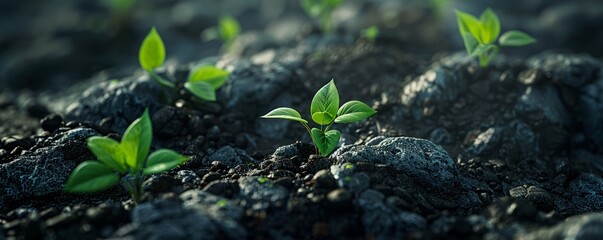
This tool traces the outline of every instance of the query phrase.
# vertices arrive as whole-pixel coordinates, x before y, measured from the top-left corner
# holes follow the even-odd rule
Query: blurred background
[[[142,40],[152,26],[156,26],[166,44],[168,63],[185,63],[221,54],[219,40],[205,41],[203,32],[215,26],[220,16],[231,15],[241,23],[242,33],[235,43],[237,50],[230,53],[242,57],[265,49],[295,46],[300,40],[313,36],[320,36],[312,19],[305,14],[296,0],[111,0],[26,0],[26,1],[0,1],[0,91],[52,91],[61,89],[82,80],[100,76],[108,79],[128,76],[138,71],[138,49]],[[525,56],[549,50],[589,54],[598,58],[603,55],[603,1],[599,0],[416,0],[344,0],[343,4],[333,12],[334,37],[351,43],[357,40],[361,31],[370,26],[376,26],[380,29],[377,45],[423,54],[451,53],[464,51],[456,25],[454,8],[477,15],[487,7],[491,7],[500,17],[503,30],[516,29],[524,31],[538,39],[538,43],[528,47],[502,50],[504,55]]]

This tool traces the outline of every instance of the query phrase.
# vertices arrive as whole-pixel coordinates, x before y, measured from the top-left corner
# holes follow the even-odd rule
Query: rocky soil
[[[207,61],[232,72],[215,103],[202,102],[185,93],[170,93],[136,69],[137,44],[144,34],[151,13],[159,15],[196,6],[193,2],[163,1],[163,8],[143,7],[129,18],[112,17],[116,32],[96,32],[117,44],[117,49],[102,50],[85,44],[103,42],[88,29],[66,32],[62,27],[48,28],[47,38],[40,38],[41,47],[55,41],[72,46],[69,53],[36,56],[33,50],[15,60],[16,53],[6,50],[0,52],[0,82],[5,88],[0,89],[0,239],[527,239],[603,239],[603,64],[600,46],[588,40],[576,45],[566,42],[601,24],[600,8],[593,7],[581,18],[566,17],[593,2],[588,0],[571,3],[560,1],[532,1],[530,6],[514,5],[535,20],[523,25],[509,20],[512,28],[537,29],[538,46],[498,56],[489,68],[480,68],[475,60],[453,51],[461,50],[454,27],[438,19],[432,9],[409,0],[409,6],[390,1],[350,1],[339,13],[340,31],[326,37],[306,25],[299,10],[274,15],[272,19],[288,15],[287,20],[259,29],[260,20],[251,20],[243,25],[251,28],[237,41],[237,53],[219,54],[215,43],[201,43],[190,36],[213,23],[206,17],[216,13],[193,13],[184,20],[175,18],[163,24],[166,46],[174,45],[172,58],[159,74],[181,84],[194,64]],[[64,182],[78,163],[95,158],[84,143],[89,136],[109,136],[118,140],[128,125],[146,109],[150,109],[154,130],[153,148],[169,148],[192,157],[188,162],[167,173],[155,175],[144,182],[145,200],[136,206],[119,186],[93,195],[75,195],[62,192]],[[377,109],[378,114],[360,123],[333,126],[343,133],[338,150],[326,158],[317,155],[302,125],[291,122],[258,118],[276,107],[292,106],[305,116],[314,92],[334,77],[343,101],[359,99]],[[383,33],[373,45],[355,36],[363,26],[395,21],[397,26],[384,26]],[[33,22],[30,30],[2,29],[9,37],[0,39],[0,45],[10,49],[20,47],[20,39],[33,33]],[[66,0],[61,7],[73,10],[75,18],[87,19],[85,11],[102,12],[104,8]],[[584,22],[585,30],[576,30],[564,25],[545,25],[552,15]],[[253,4],[241,3],[234,10],[243,20],[263,11]],[[501,21],[514,18],[512,7],[492,6],[501,10]],[[566,38],[546,37],[546,31],[566,31]],[[293,37],[282,37],[286,29],[301,30]],[[15,12],[24,11],[20,4],[4,4]],[[45,68],[53,69],[38,80],[34,77]],[[396,12],[393,21],[380,11]],[[218,10],[233,5],[210,3]],[[18,19],[18,13],[1,16],[6,19]],[[49,15],[49,11],[40,7],[31,9]],[[349,11],[356,21],[344,21]],[[45,67],[37,71],[26,70],[40,65]],[[57,67],[48,63],[59,61],[65,63]],[[592,39],[602,39],[598,31]]]

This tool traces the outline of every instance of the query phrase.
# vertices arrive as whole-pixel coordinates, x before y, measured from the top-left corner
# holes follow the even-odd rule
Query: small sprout
[[[205,66],[198,66],[193,69],[189,75],[188,79],[184,86],[185,90],[186,89],[195,96],[203,100],[210,101],[216,101],[216,95],[215,91],[221,87],[225,82],[229,75],[229,72],[218,68],[213,66],[203,65]]]
[[[353,164],[351,163],[346,163],[345,165],[345,169],[348,170],[353,168]]]
[[[219,200],[217,203],[218,206],[221,207],[225,207],[227,206],[229,202],[227,200],[221,199],[223,200]]]
[[[376,39],[379,35],[379,30],[376,26],[372,26],[368,28],[367,28],[362,31],[362,35],[369,43],[374,44],[374,43]]]
[[[197,66],[190,73],[186,83],[184,84],[184,88],[196,97],[206,101],[216,101],[216,95],[215,91],[221,87],[225,82],[229,75],[229,72],[212,66],[204,65],[206,66]],[[155,73],[154,70],[162,65],[165,61],[165,48],[162,40],[156,29],[153,27],[142,43],[139,53],[139,61],[142,68],[156,81],[163,86],[180,91],[180,86],[177,88],[175,84],[169,81],[164,79]]]
[[[500,22],[496,14],[488,7],[481,15],[479,20],[476,17],[458,10],[456,12],[459,31],[464,43],[467,53],[471,56],[478,56],[481,67],[487,67],[492,59],[499,53],[499,46],[495,43],[497,39],[500,47],[515,47],[528,45],[536,42],[536,40],[527,34],[519,31],[513,30],[506,32],[500,36]]]
[[[309,129],[308,121],[302,118],[298,111],[285,107],[277,108],[261,117],[268,118],[283,119],[300,122],[306,129],[319,153],[323,156],[327,156],[334,151],[338,144],[341,136],[340,132],[329,128],[335,123],[347,123],[358,122],[371,116],[377,112],[367,105],[359,101],[353,100],[346,103],[339,107],[339,95],[333,79],[330,82],[317,91],[311,103],[311,119],[316,123],[320,125],[320,129],[316,128]]]
[[[230,16],[222,16],[218,21],[218,25],[214,27],[207,28],[201,34],[204,41],[221,40],[223,44],[222,47],[225,50],[229,50],[238,36],[239,36],[241,32],[241,28],[239,22],[234,18]]]
[[[155,27],[153,27],[143,41],[140,48],[139,53],[139,62],[142,68],[156,81],[161,85],[171,88],[176,86],[171,82],[162,78],[153,71],[162,65],[165,61],[166,52],[165,49],[164,44],[160,36]]]
[[[258,178],[258,182],[261,184],[265,184],[268,180],[269,179],[263,176],[262,176]]]
[[[145,110],[144,114],[133,122],[127,129],[120,142],[114,140],[108,137],[99,137],[95,136],[87,139],[87,144],[92,153],[97,157],[98,161],[86,161],[80,164],[70,175],[64,187],[65,191],[73,193],[90,193],[102,191],[112,187],[120,181],[120,175],[122,184],[130,193],[134,201],[138,204],[141,200],[143,191],[142,184],[146,175],[164,172],[170,170],[187,161],[189,157],[183,156],[171,150],[165,149],[160,149],[148,155],[152,140],[152,126],[148,111],[149,110]]]
[[[332,24],[331,20],[332,16],[332,12],[344,1],[342,0],[300,0],[300,4],[304,11],[311,17],[315,19],[319,22],[319,27],[323,33],[330,33],[332,30]]]
[[[239,35],[241,30],[240,25],[236,19],[230,16],[224,16],[219,19],[218,32],[219,30],[219,36],[223,42],[224,46],[228,49],[236,39]]]

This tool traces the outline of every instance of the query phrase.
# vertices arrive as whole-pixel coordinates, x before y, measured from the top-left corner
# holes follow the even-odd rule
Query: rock
[[[299,151],[297,146],[295,144],[292,144],[283,146],[277,148],[273,154],[273,158],[290,158],[299,155]]]
[[[515,105],[515,110],[521,115],[541,114],[545,119],[554,124],[560,124],[567,126],[571,120],[570,115],[561,100],[558,92],[552,85],[537,85],[528,87]],[[543,119],[538,119],[542,121]]]
[[[603,65],[595,59],[587,55],[569,55],[554,53],[545,53],[532,58],[528,61],[528,65],[532,68],[543,72],[544,76],[554,82],[566,85],[571,87],[577,89],[598,79],[600,76]]]
[[[589,212],[603,211],[603,178],[592,174],[583,173],[578,177],[569,183],[569,187],[567,191],[571,194],[571,201],[576,207],[580,213]]]
[[[48,115],[45,117],[40,121],[42,129],[49,132],[52,132],[59,128],[63,122],[63,120],[61,116],[54,114],[50,114],[52,115]]]
[[[434,129],[430,134],[429,140],[430,140],[436,144],[442,145],[449,144],[452,142],[452,137],[448,131],[444,128],[442,127],[441,127]]]
[[[579,97],[578,104],[579,108],[574,112],[578,118],[583,119],[582,130],[588,139],[592,139],[600,149],[603,149],[603,77],[603,73],[601,73],[599,77],[595,82],[586,85],[582,87],[581,92],[582,93]]]
[[[336,159],[337,164],[349,163],[366,162],[388,165],[410,176],[420,184],[432,189],[449,190],[457,181],[456,177],[457,171],[453,160],[444,149],[427,140],[405,137],[397,137],[393,138],[387,138],[376,145],[363,146],[361,145],[351,145],[342,147],[331,156]]]
[[[468,153],[476,155],[481,155],[488,151],[495,149],[495,148],[499,141],[501,136],[501,130],[497,128],[490,128],[485,131],[479,134],[475,139],[473,143],[467,150]]]
[[[516,198],[528,200],[530,202],[536,207],[544,212],[549,212],[547,211],[553,210],[553,201],[551,195],[544,189],[533,186],[522,185],[524,186],[516,187],[509,190],[510,196]]]
[[[401,98],[402,104],[411,107],[413,115],[419,121],[424,115],[424,108],[434,107],[439,104],[455,100],[460,93],[466,90],[467,86],[467,82],[452,66],[440,65],[428,71],[405,86],[402,92]]]
[[[111,125],[111,130],[122,134],[130,124],[133,121],[142,115],[143,111],[148,108],[152,114],[159,108],[161,101],[160,99],[165,98],[165,90],[155,82],[146,77],[136,80],[126,79],[114,82],[91,83],[87,89],[80,86],[76,86],[55,96],[51,96],[49,106],[53,111],[61,114],[67,121],[76,120],[82,122],[90,122],[96,125],[100,126],[103,119],[110,118],[114,121]]]
[[[271,180],[269,180],[264,177],[244,177],[239,179],[240,194],[242,198],[246,200],[246,208],[250,208],[255,211],[264,211],[272,207],[282,207],[286,205],[289,192],[284,186],[273,184]]]
[[[59,147],[46,147],[37,150],[30,154],[20,157],[12,162],[0,165],[0,209],[3,209],[5,203],[14,202],[26,198],[40,197],[60,192],[68,176],[76,166],[77,162],[66,160],[61,152]]]
[[[315,182],[315,187],[318,189],[322,189],[329,190],[334,189],[337,187],[337,183],[332,175],[329,170],[324,169],[317,172],[311,180]]]
[[[590,240],[603,239],[603,228],[600,227],[603,225],[603,213],[590,213],[571,217],[554,226],[549,228],[543,228],[524,235],[525,234],[518,235],[516,239],[523,240],[552,239],[563,239],[586,240]]]
[[[361,194],[359,198],[355,201],[356,206],[362,210],[362,215],[361,220],[366,234],[365,238],[376,239],[403,239],[410,233],[421,231],[426,228],[427,223],[426,219],[419,215],[411,212],[401,210],[388,205],[384,202],[385,196],[379,192],[371,189],[368,189]]]
[[[236,148],[236,149],[230,146],[224,146],[209,156],[206,161],[211,162],[217,161],[231,168],[236,167],[237,165],[249,163],[255,163],[256,161],[243,150]]]
[[[536,136],[531,127],[526,124],[520,120],[514,120],[507,126],[507,130],[511,131],[512,137],[512,141],[514,145],[518,147],[523,158],[531,158],[536,155],[539,151],[539,147]]]
[[[353,196],[350,192],[345,189],[341,188],[333,190],[327,194],[327,199],[330,204],[329,206],[334,209],[339,210],[344,212],[352,206],[352,202]]]
[[[215,225],[231,239],[243,239],[247,238],[247,232],[245,228],[238,223],[243,217],[244,210],[233,202],[225,198],[220,197],[198,190],[190,190],[180,195],[180,197],[183,201],[183,206],[188,209],[193,209],[199,213],[209,216]]]
[[[174,201],[158,201],[156,202],[149,202],[141,204],[133,209],[132,214],[132,221],[136,228],[133,234],[135,239],[215,239],[218,232],[217,227],[213,224],[210,215],[202,214],[184,207],[180,202]]]

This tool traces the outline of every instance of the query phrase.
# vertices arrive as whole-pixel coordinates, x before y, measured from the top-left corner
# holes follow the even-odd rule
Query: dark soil
[[[539,43],[522,51],[504,51],[486,69],[460,51],[453,15],[440,15],[420,1],[349,1],[336,16],[340,27],[331,35],[322,35],[308,24],[297,4],[265,0],[262,4],[211,2],[198,13],[188,13],[185,9],[201,9],[195,2],[136,3],[129,14],[113,15],[96,30],[89,26],[67,27],[67,16],[55,16],[47,5],[29,8],[23,3],[1,4],[10,14],[2,15],[2,19],[14,21],[31,11],[40,14],[36,19],[56,19],[45,23],[28,22],[21,31],[3,26],[6,37],[0,37],[0,85],[0,239],[545,239],[602,239],[603,183],[603,66],[600,46],[589,40],[577,45],[568,43],[600,25],[603,12],[587,0],[571,4],[557,1],[494,6],[504,24],[533,31]],[[146,107],[151,111],[154,132],[153,149],[169,148],[192,158],[174,170],[149,177],[144,183],[144,201],[136,205],[122,188],[115,187],[99,194],[77,195],[62,192],[63,183],[78,163],[95,158],[85,144],[90,136],[109,136],[118,140],[130,122],[139,116]],[[299,110],[307,119],[313,93],[331,79],[335,79],[342,101],[361,100],[379,112],[363,122],[333,126],[343,133],[338,150],[327,157],[319,156],[301,124],[258,117],[277,107],[288,106]],[[201,102],[185,92],[168,92],[137,69],[135,57],[139,41],[148,30],[145,23],[168,19],[158,26],[168,47],[169,62],[158,72],[181,86],[194,63],[211,62],[231,72],[228,82],[218,92],[218,102]],[[246,31],[235,43],[238,50],[231,54],[218,53],[219,42],[199,43],[198,32],[214,24],[218,13],[207,9],[231,9]],[[65,0],[56,6],[73,12],[73,18],[93,25],[90,15],[107,16],[106,6]],[[383,32],[373,44],[357,36],[358,31],[375,23]],[[586,27],[577,30],[563,25],[551,30],[552,17],[568,18]],[[15,52],[24,46],[50,47],[50,43],[64,44],[45,53],[35,49],[20,55]],[[582,18],[566,17],[590,5],[592,9]],[[552,37],[547,31],[567,32],[568,38]],[[38,24],[48,27],[43,37],[35,34]],[[272,16],[260,6],[274,6]],[[514,21],[518,16],[526,20],[525,26]],[[452,7],[463,7],[462,3],[452,1]]]

